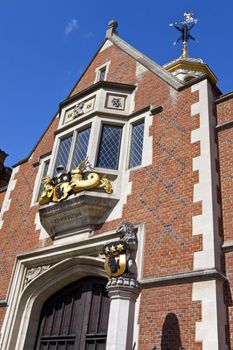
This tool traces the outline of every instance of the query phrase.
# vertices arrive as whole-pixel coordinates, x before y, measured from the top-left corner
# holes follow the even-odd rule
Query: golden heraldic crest
[[[70,172],[66,172],[66,169],[61,165],[57,167],[58,175],[52,178],[47,176],[42,179],[43,187],[44,185],[43,191],[39,199],[39,204],[42,205],[48,204],[50,202],[59,202],[67,198],[71,194],[80,192],[85,190],[96,189],[103,189],[107,193],[112,193],[112,186],[109,180],[106,175],[101,176],[93,171],[87,158],[74,169]],[[89,173],[87,177],[85,173]],[[92,170],[92,172],[89,171]]]

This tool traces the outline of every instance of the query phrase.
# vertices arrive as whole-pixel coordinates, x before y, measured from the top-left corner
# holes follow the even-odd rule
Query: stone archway
[[[79,256],[79,257],[67,259],[60,262],[53,266],[37,277],[31,282],[28,285],[19,296],[17,301],[14,305],[14,307],[10,307],[6,319],[6,326],[3,339],[2,340],[2,349],[7,350],[15,349],[20,350],[32,350],[34,347],[41,314],[42,308],[47,299],[54,294],[66,286],[78,280],[88,276],[99,277],[106,277],[103,267],[103,261],[98,258],[83,256]]]

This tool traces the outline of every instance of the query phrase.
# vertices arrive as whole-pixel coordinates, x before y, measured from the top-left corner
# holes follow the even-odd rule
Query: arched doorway
[[[88,277],[71,284],[50,297],[45,303],[42,309],[35,348],[37,350],[104,350],[106,345],[107,330],[109,310],[109,306],[110,302],[105,288],[107,280],[103,278],[92,277]]]

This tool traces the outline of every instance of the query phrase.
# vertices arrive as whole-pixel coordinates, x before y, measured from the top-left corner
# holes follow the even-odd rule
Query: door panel
[[[47,300],[42,309],[35,350],[104,350],[106,345],[106,340],[109,309],[109,299],[105,288],[106,284],[106,279],[91,277],[77,281],[55,294]]]

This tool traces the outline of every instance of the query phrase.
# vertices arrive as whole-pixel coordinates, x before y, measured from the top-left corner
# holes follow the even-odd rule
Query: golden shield
[[[64,183],[59,183],[59,184],[55,186],[53,196],[53,201],[55,202],[59,202],[64,199],[68,197],[69,192],[71,189],[69,182],[62,182]]]
[[[106,259],[105,262],[105,270],[107,274],[111,277],[117,277],[121,275],[125,272],[126,268],[126,252],[124,244],[120,241],[117,241],[106,245],[104,247],[104,251]]]

